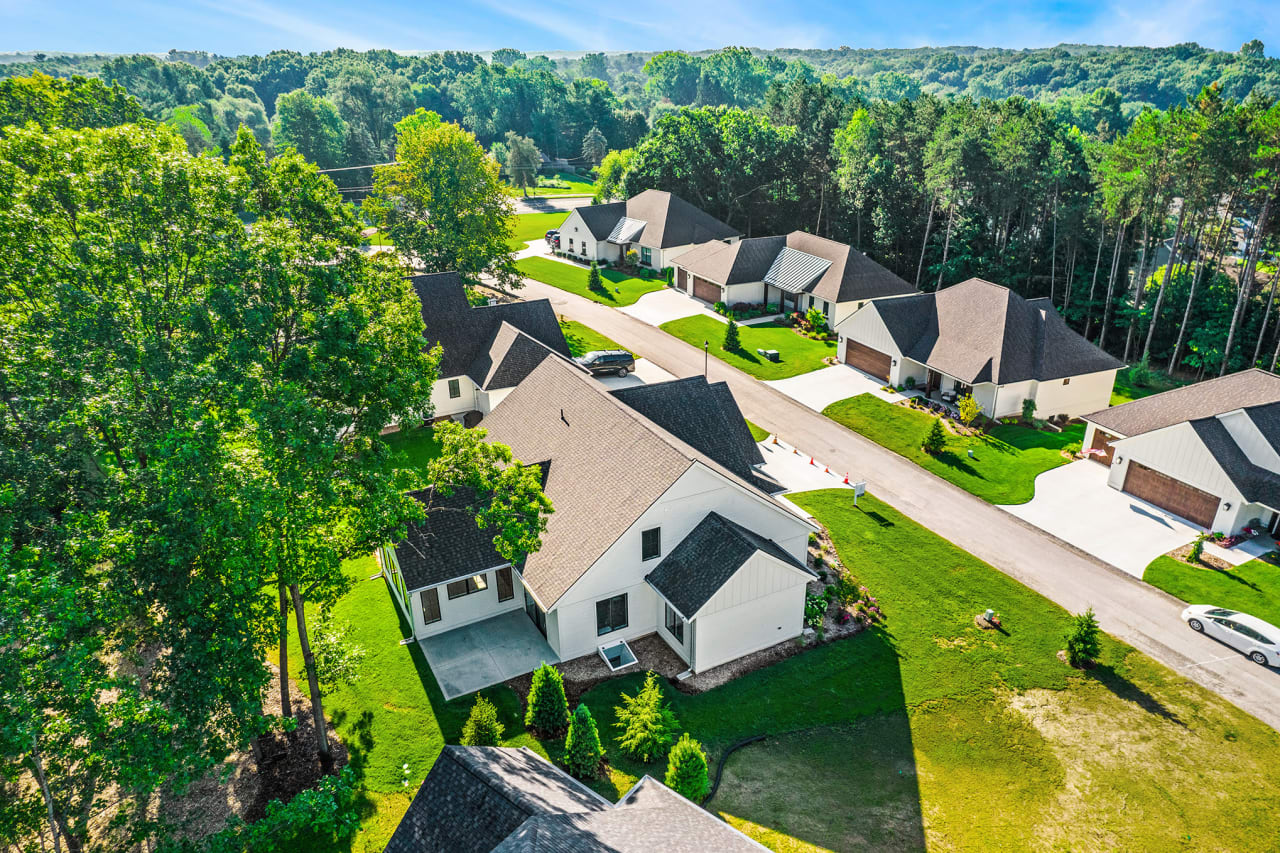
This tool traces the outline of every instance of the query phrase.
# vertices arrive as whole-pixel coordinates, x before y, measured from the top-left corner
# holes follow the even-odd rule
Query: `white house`
[[[1046,418],[1057,415],[1076,417],[1108,405],[1119,361],[1068,328],[1048,299],[1025,299],[1004,287],[975,278],[935,292],[871,301],[838,325],[840,360],[895,386],[911,383],[927,392],[954,391],[960,395],[971,394],[989,418],[1020,414],[1024,399],[1035,400],[1037,416]]]
[[[1206,529],[1233,534],[1247,526],[1278,530],[1280,522],[1280,377],[1258,369],[1253,369],[1172,390],[1086,415],[1084,446],[1092,451],[1091,457],[1109,467],[1108,484],[1165,509]]]
[[[415,636],[422,639],[522,608],[561,661],[595,653],[602,647],[656,633],[697,673],[802,634],[806,585],[813,577],[805,562],[808,536],[815,528],[769,495],[779,487],[755,470],[764,461],[725,383],[709,384],[701,376],[612,392],[564,360],[548,357],[484,421],[490,440],[510,446],[517,459],[543,467],[545,492],[554,505],[539,549],[514,567],[495,552],[491,532],[477,531],[473,515],[455,511],[433,512],[400,543],[382,549],[381,562]],[[469,496],[458,491],[447,498],[427,491],[417,496],[434,507],[465,508]]]
[[[646,190],[625,201],[586,206],[574,209],[560,227],[561,250],[584,262],[595,260],[615,264],[623,260],[628,251],[636,250],[640,265],[655,269],[670,267],[675,259],[695,246],[712,241],[735,242],[741,235],[738,231],[672,193],[656,190]]]
[[[431,394],[435,418],[451,417],[472,423],[488,413],[549,354],[570,359],[568,347],[550,302],[545,299],[474,307],[468,302],[463,282],[454,272],[414,276],[412,282],[419,298],[425,327],[424,336],[432,345],[439,344],[443,350],[438,379]]]
[[[711,242],[684,253],[675,262],[675,286],[695,297],[711,303],[777,304],[783,312],[807,311],[816,305],[833,328],[871,299],[917,293],[914,287],[849,245],[796,230],[787,235],[743,239],[730,244]]]

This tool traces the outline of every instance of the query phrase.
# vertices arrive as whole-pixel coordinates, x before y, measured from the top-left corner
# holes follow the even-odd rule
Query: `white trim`
[[[804,577],[806,583],[817,579],[816,575],[811,575],[807,572],[799,570],[794,566],[756,547],[752,555],[739,566],[721,585],[720,589],[711,595],[687,621],[697,618],[702,611],[720,591],[728,583],[741,571],[745,568],[755,554],[761,554],[784,568]]]
[[[691,617],[685,616],[683,612],[661,593],[649,580],[647,576],[644,579],[646,585],[648,585],[659,598],[659,599],[672,608],[685,622],[689,622]]]
[[[408,589],[406,595],[412,595],[418,592],[447,585],[448,584],[467,579],[491,572],[495,572],[501,569],[510,567],[518,574],[511,563],[507,562],[489,568],[471,572],[461,576],[455,577],[441,582]]]

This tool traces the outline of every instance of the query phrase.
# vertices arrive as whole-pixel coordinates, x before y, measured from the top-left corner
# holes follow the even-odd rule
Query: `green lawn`
[[[1277,793],[1272,770],[1280,764],[1280,735],[1230,705],[1116,641],[1105,639],[1102,665],[1086,674],[1073,671],[1055,659],[1070,617],[1060,608],[868,495],[855,507],[847,489],[791,496],[831,530],[840,555],[879,599],[887,615],[886,626],[778,663],[695,697],[666,689],[682,727],[704,742],[713,763],[729,744],[752,734],[769,734],[768,740],[735,753],[710,808],[775,850],[969,848],[986,846],[994,832],[1006,849],[1268,849],[1280,842],[1271,814]],[[470,700],[445,703],[416,645],[400,646],[407,629],[369,558],[346,566],[355,587],[334,609],[367,652],[357,684],[333,691],[325,705],[365,776],[368,803],[356,851],[380,851],[444,742],[457,742]],[[592,786],[616,799],[644,772],[662,778],[662,764],[640,765],[617,754],[612,713],[622,691],[633,692],[643,675],[636,673],[596,686],[586,696],[610,755],[612,773]],[[521,732],[517,699],[506,687],[485,691],[498,707],[510,745],[525,744],[556,761],[563,753],[562,741],[539,742]],[[980,632],[972,616],[991,606],[1003,615],[1006,633]],[[1187,761],[1186,755],[1213,755],[1213,761]],[[408,786],[402,785],[404,763],[410,765]]]
[[[529,188],[528,196],[544,197],[549,196],[589,195],[595,194],[595,185],[591,179],[572,172],[559,172],[552,174],[545,174],[540,177],[555,178],[570,184],[567,188],[545,187]],[[525,194],[519,189],[509,185],[504,188],[511,196],[521,197]]]
[[[832,403],[822,413],[839,423],[904,456],[929,471],[993,504],[1015,504],[1028,502],[1034,495],[1034,480],[1039,474],[1068,462],[1060,453],[1063,448],[1081,443],[1083,436],[1083,425],[1070,425],[1060,434],[1017,426],[999,425],[983,436],[961,437],[948,433],[945,450],[936,456],[923,453],[921,447],[935,417],[904,406],[894,405],[867,393]]]
[[[727,352],[721,348],[726,328],[725,324],[704,315],[696,315],[667,322],[660,326],[664,331],[698,348],[703,348],[704,341],[710,343],[709,351],[711,355],[759,379],[770,380],[781,379],[813,371],[823,367],[823,358],[836,355],[837,347],[835,342],[822,342],[803,337],[790,328],[774,322],[739,327],[741,349],[735,352]],[[776,349],[780,355],[780,362],[774,363],[757,354],[756,349]]]
[[[666,283],[660,278],[644,279],[631,277],[617,271],[604,269],[600,270],[606,292],[590,291],[587,286],[588,269],[541,257],[530,257],[517,260],[517,267],[522,274],[541,282],[609,306],[620,307],[633,304],[643,295],[663,289]]]
[[[1280,627],[1280,567],[1260,560],[1251,560],[1229,572],[1207,567],[1196,567],[1168,556],[1160,556],[1145,569],[1143,580],[1190,604],[1210,604],[1242,611]]]
[[[382,234],[380,230],[375,230],[375,233],[367,237],[363,238],[363,242],[368,245],[375,246],[391,246],[393,245],[389,238]]]
[[[619,350],[626,349],[614,341],[591,328],[579,322],[561,318],[559,322],[571,355],[577,357],[587,352],[602,350]]]
[[[1161,372],[1157,370],[1151,372],[1150,378],[1141,385],[1135,384],[1130,377],[1130,370],[1126,368],[1118,371],[1114,385],[1110,402],[1110,406],[1115,406],[1148,396],[1177,387],[1185,383],[1169,379]]]
[[[751,432],[753,439],[757,442],[763,441],[769,437],[770,433],[747,419],[746,423]]]
[[[516,214],[515,219],[514,235],[508,243],[513,251],[523,250],[527,243],[542,240],[545,235],[546,231],[559,228],[567,217],[568,213],[561,211],[546,213],[534,213]]]
[[[431,427],[420,427],[398,431],[385,436],[386,441],[393,451],[404,454],[406,466],[416,471],[425,478],[427,474],[427,464],[439,453],[440,447]]]

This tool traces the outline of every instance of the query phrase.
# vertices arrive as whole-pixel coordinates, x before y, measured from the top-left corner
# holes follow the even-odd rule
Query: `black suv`
[[[634,356],[626,350],[609,350],[607,351],[595,351],[589,352],[577,358],[576,362],[587,370],[593,375],[608,373],[624,376],[635,369],[635,363]]]

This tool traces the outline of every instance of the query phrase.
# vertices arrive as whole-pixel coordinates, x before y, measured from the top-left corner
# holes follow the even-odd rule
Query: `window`
[[[512,570],[509,566],[496,571],[496,583],[498,595],[498,601],[503,602],[508,601],[514,598],[514,591]]]
[[[488,589],[487,575],[482,574],[447,584],[447,596],[451,600],[465,596]]]
[[[652,256],[651,249],[647,247],[641,247],[641,262],[645,265],[652,265]]]
[[[431,624],[441,620],[441,613],[437,587],[421,591],[420,596],[421,605],[425,624]]]
[[[460,383],[460,379],[450,379],[448,382],[448,386],[449,398],[452,399],[460,398],[461,394]]]
[[[597,618],[597,632],[598,636],[628,627],[628,619],[627,594],[622,594],[596,602]]]
[[[1063,383],[1061,383],[1065,386],[1070,384],[1070,377],[1068,377],[1063,379]]]
[[[574,241],[571,236],[568,240],[568,247],[569,251],[574,251]]]
[[[665,626],[668,633],[678,641],[683,644],[684,640],[684,621],[677,612],[669,604],[665,604]]]
[[[642,560],[648,560],[660,557],[661,551],[660,528],[652,528],[642,532]]]

